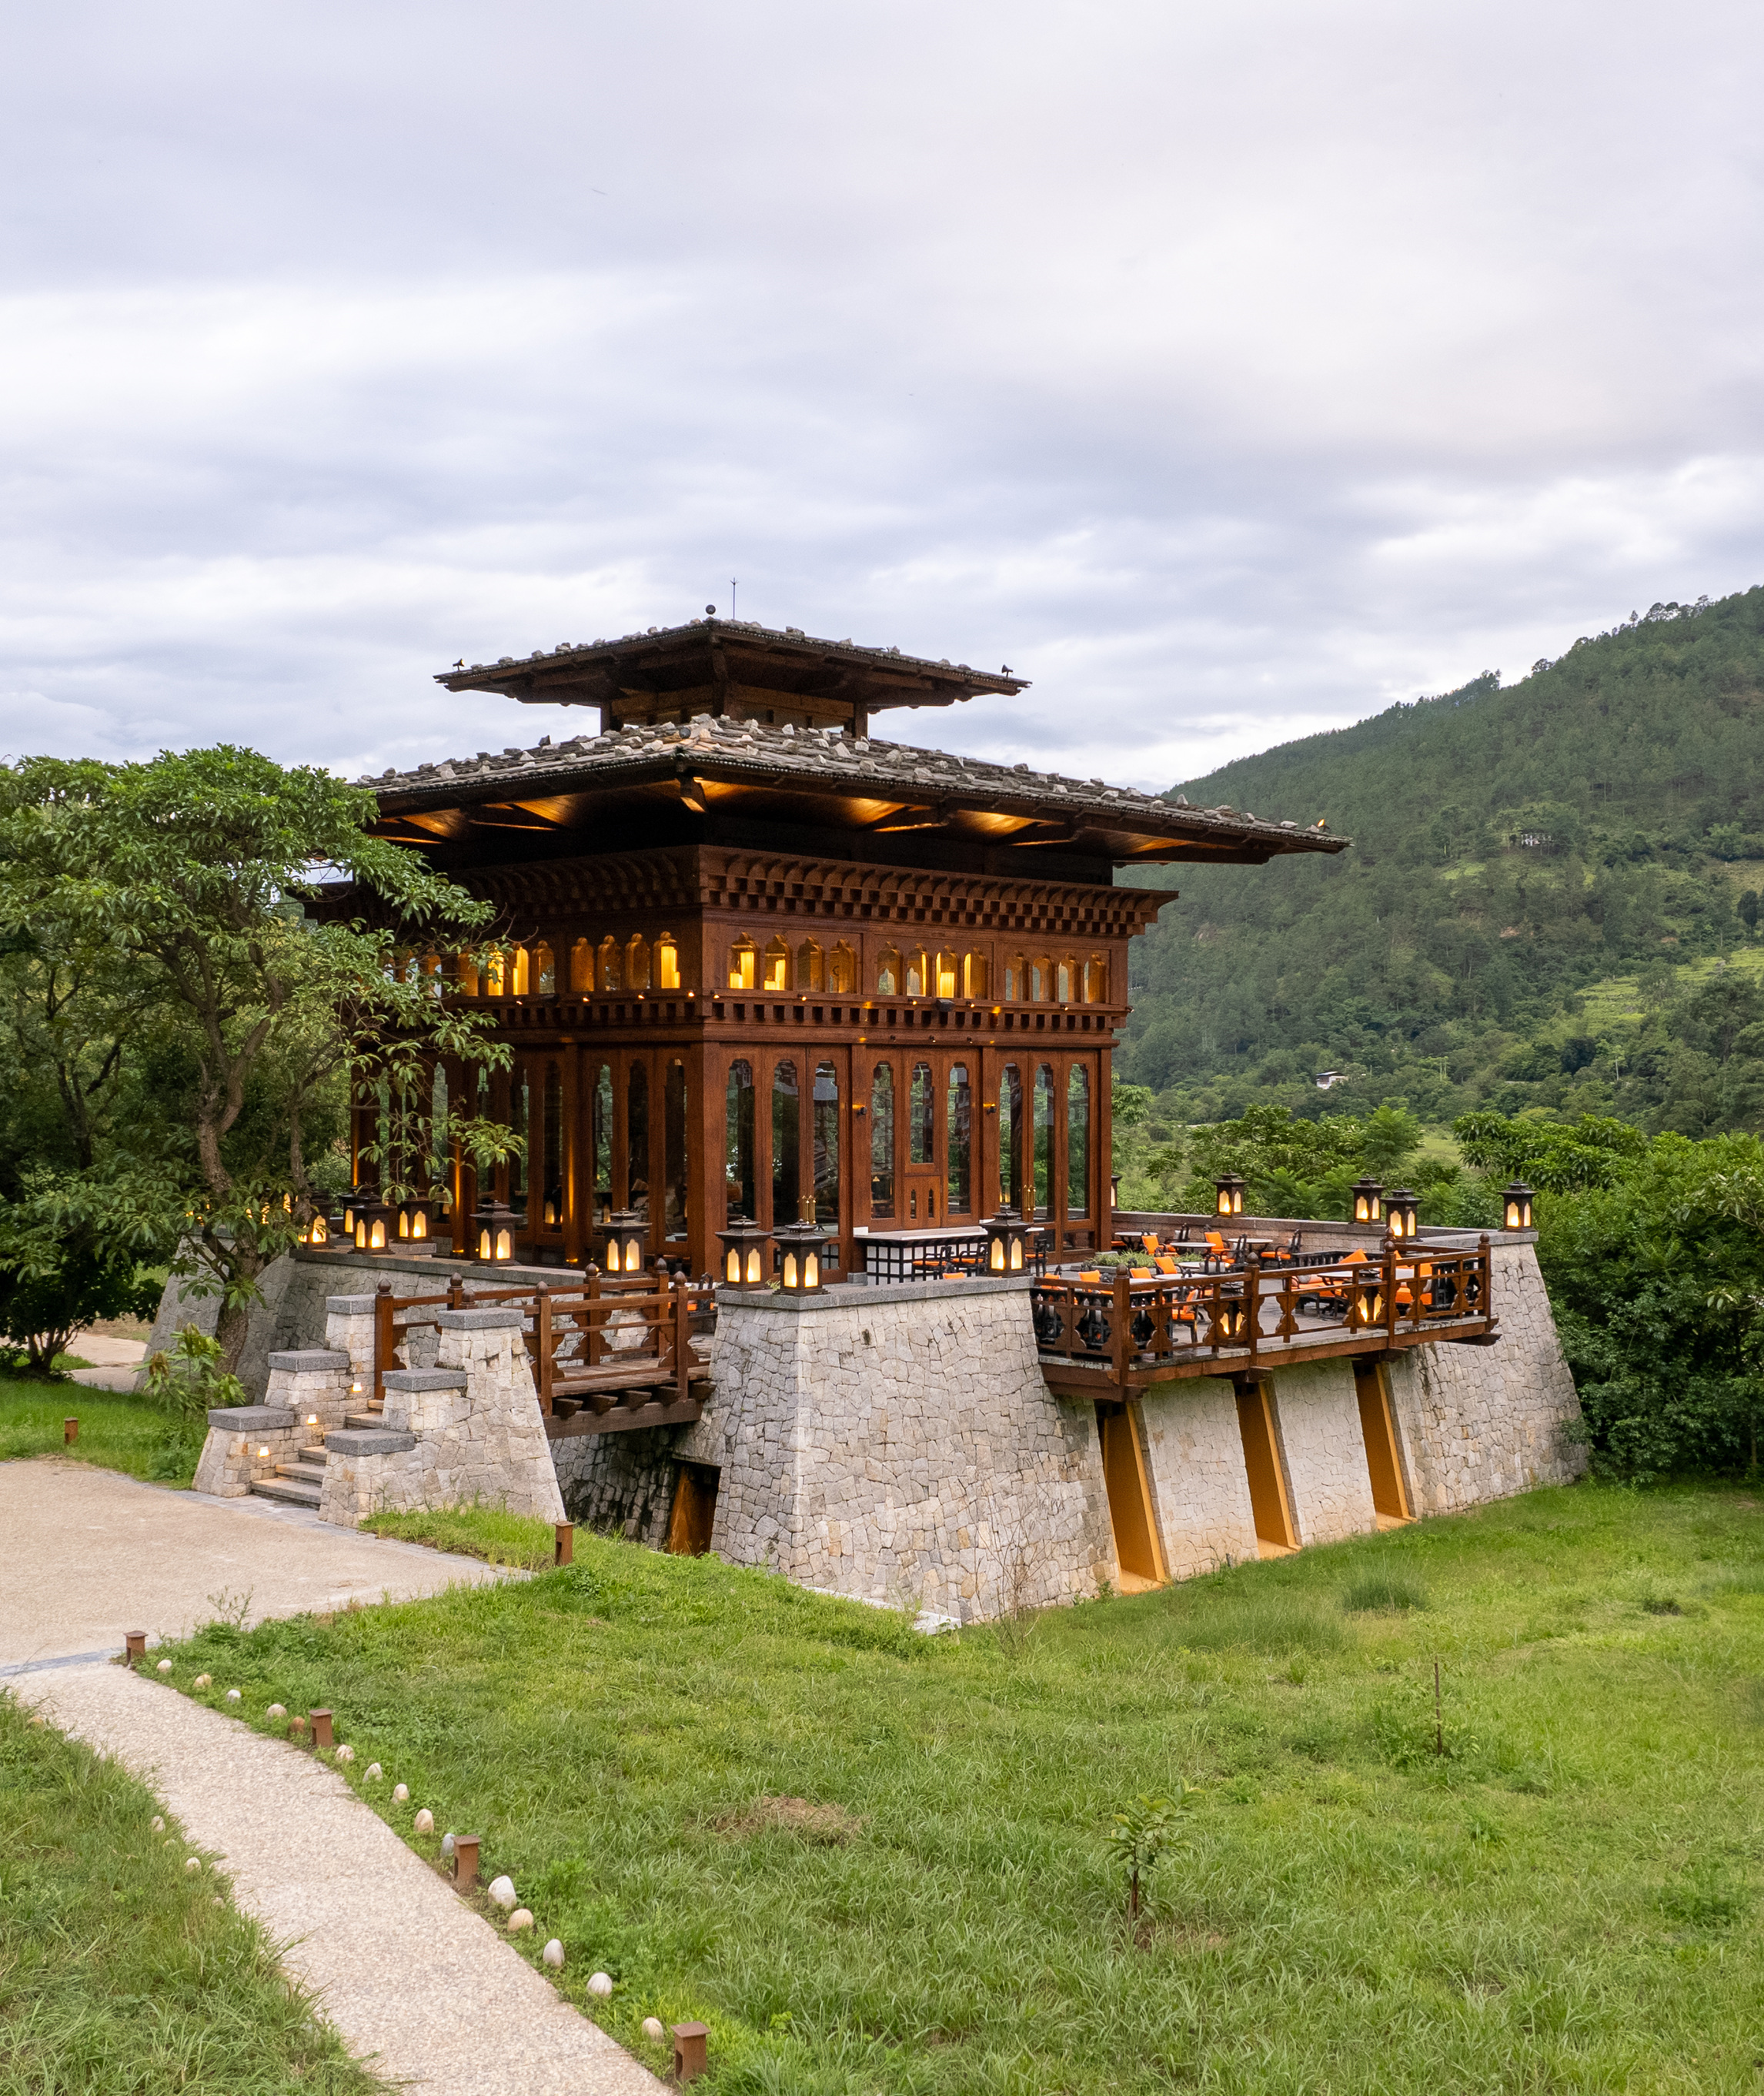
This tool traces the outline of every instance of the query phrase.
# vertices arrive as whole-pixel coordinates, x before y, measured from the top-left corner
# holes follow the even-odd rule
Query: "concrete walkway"
[[[427,2096],[654,2096],[664,2086],[572,2006],[351,1791],[333,1766],[108,1662],[130,1628],[172,1638],[222,1612],[225,1596],[251,1595],[246,1621],[423,1594],[505,1576],[477,1561],[343,1531],[298,1509],[182,1493],[57,1458],[1,1463],[0,1685],[127,1767],[154,1790],[196,1847],[222,1859],[239,1906],[262,1922],[354,2055]],[[589,1973],[565,1976],[579,2000]]]

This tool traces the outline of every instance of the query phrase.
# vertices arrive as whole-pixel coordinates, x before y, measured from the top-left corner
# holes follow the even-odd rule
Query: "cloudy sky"
[[[1029,693],[937,717],[927,740],[1159,786],[1245,752],[1499,668],[1507,677],[1635,609],[1764,581],[1764,243],[1756,83],[1764,74],[1764,17],[1754,2],[1544,0],[861,4],[330,3],[66,4],[11,12],[0,189],[0,749],[123,757],[225,738],[351,772],[537,738],[553,717],[431,684],[441,666],[679,620],[713,602],[749,617],[1029,675]]]

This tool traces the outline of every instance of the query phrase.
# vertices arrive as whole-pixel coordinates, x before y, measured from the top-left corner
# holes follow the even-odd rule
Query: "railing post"
[[[452,1312],[465,1308],[465,1298],[462,1279],[456,1273],[448,1277],[446,1307]]]
[[[1482,1314],[1485,1325],[1491,1326],[1494,1320],[1491,1241],[1487,1233],[1482,1233],[1479,1238],[1479,1261],[1482,1295]]]
[[[587,1282],[583,1309],[583,1320],[586,1330],[585,1351],[588,1365],[596,1366],[601,1363],[604,1347],[604,1325],[595,1318],[594,1308],[601,1299],[601,1275],[597,1265],[591,1264],[587,1269]]]
[[[1131,1317],[1131,1283],[1128,1269],[1116,1267],[1114,1281],[1114,1317],[1111,1335],[1111,1363],[1115,1380],[1124,1395],[1127,1381]]]
[[[690,1345],[690,1284],[688,1277],[682,1277],[677,1284],[675,1293],[674,1337],[678,1400],[683,1403],[689,1396],[689,1369],[692,1358]]]
[[[1384,1249],[1385,1324],[1387,1344],[1395,1340],[1397,1318],[1396,1282],[1396,1249],[1394,1241],[1386,1238]]]
[[[548,1285],[540,1282],[535,1286],[533,1341],[537,1357],[539,1399],[542,1414],[549,1417],[552,1412],[552,1307]]]
[[[1259,1286],[1260,1276],[1260,1262],[1258,1255],[1251,1255],[1247,1259],[1245,1269],[1245,1302],[1248,1323],[1248,1343],[1251,1358],[1253,1362],[1258,1352],[1260,1335],[1260,1311]]]
[[[374,1405],[383,1405],[383,1376],[391,1362],[395,1334],[394,1302],[390,1283],[383,1281],[378,1285],[374,1301],[374,1360],[371,1397]]]

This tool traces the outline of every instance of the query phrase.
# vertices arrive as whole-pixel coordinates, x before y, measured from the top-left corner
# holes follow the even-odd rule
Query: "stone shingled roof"
[[[377,792],[385,812],[466,801],[582,793],[701,771],[709,778],[819,793],[1070,819],[1086,828],[1166,836],[1282,852],[1342,849],[1349,840],[1230,809],[1201,809],[1098,779],[1081,779],[881,740],[702,714],[685,723],[633,726],[556,743],[548,736],[531,749],[509,748],[382,774],[356,782]]]

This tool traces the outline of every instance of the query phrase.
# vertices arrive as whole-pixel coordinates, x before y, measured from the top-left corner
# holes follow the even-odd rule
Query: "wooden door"
[[[710,1548],[720,1472],[714,1466],[683,1461],[680,1465],[666,1542],[666,1550],[672,1554],[705,1555]]]

